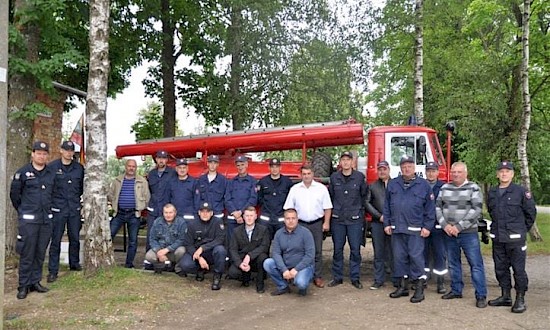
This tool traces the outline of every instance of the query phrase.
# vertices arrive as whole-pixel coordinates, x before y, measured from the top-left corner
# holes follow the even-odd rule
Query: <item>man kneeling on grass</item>
[[[149,232],[149,239],[151,247],[146,254],[145,259],[154,266],[155,273],[161,274],[163,270],[171,270],[173,265],[176,265],[185,253],[185,247],[183,247],[184,240],[187,227],[186,221],[182,217],[178,217],[176,209],[170,202],[163,207],[163,216],[157,218],[154,222],[152,227]]]
[[[298,224],[298,218],[296,209],[288,209],[284,211],[284,227],[278,230],[275,235],[272,245],[272,257],[265,260],[264,265],[265,270],[277,286],[277,290],[271,293],[272,296],[281,295],[290,292],[289,283],[292,281],[298,287],[300,295],[305,296],[309,285],[312,280],[314,271],[315,246],[312,234],[308,229]]]

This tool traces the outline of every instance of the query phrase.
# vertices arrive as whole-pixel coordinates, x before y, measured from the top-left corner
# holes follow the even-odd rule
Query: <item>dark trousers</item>
[[[202,257],[207,261],[210,267],[215,273],[219,274],[223,274],[225,267],[225,263],[227,252],[223,245],[216,245],[213,249],[206,251],[202,253]],[[198,261],[193,260],[192,254],[186,252],[179,262],[179,266],[180,266],[183,273],[191,273],[195,274],[200,268]]]
[[[79,255],[80,249],[80,237],[81,221],[80,214],[69,215],[68,211],[63,213],[53,213],[53,222],[49,254],[48,270],[50,274],[57,275],[59,270],[60,255],[61,249],[61,242],[66,226],[69,242],[69,263],[70,267],[75,267],[80,265]]]
[[[238,264],[231,264],[228,271],[229,278],[233,279],[250,280],[251,272],[257,272],[256,283],[263,283],[265,275],[264,276],[265,272],[263,266],[264,261],[269,257],[266,253],[262,253],[254,259],[251,259],[249,264],[251,268],[250,272],[244,272],[240,269]],[[246,255],[241,255],[241,260]]]
[[[47,247],[51,237],[52,229],[51,219],[47,219],[45,223],[40,224],[34,223],[28,223],[27,220],[20,219],[18,226],[18,240],[16,244],[16,251],[20,254],[19,267],[19,288],[27,287],[39,283],[42,277],[42,270]]]
[[[432,272],[436,275],[444,275],[448,272],[447,267],[447,261],[445,241],[445,232],[441,229],[434,229],[431,233],[426,239],[425,244],[424,254],[425,262],[425,270],[427,273]]]
[[[374,259],[373,263],[374,269],[374,282],[382,284],[385,282],[386,272],[385,268],[387,264],[389,266],[390,270],[393,269],[393,261],[391,245],[391,236],[386,234],[383,229],[384,225],[382,222],[375,221],[371,222],[371,227],[372,243],[374,254]],[[394,273],[391,270],[390,273]]]
[[[299,224],[310,230],[312,234],[314,239],[315,249],[315,264],[314,279],[322,277],[322,254],[323,232],[323,228],[322,230],[323,223],[323,219],[311,223],[300,221]]]
[[[526,246],[525,242],[517,243],[501,243],[493,241],[493,251],[492,249],[496,277],[500,287],[506,289],[511,289],[512,286],[510,268],[511,267],[513,271],[514,281],[514,287],[517,292],[526,292],[528,289],[528,277],[525,270],[526,256]]]
[[[416,280],[422,277],[425,278],[424,271],[424,243],[425,239],[419,235],[413,235],[401,233],[393,233],[391,241],[394,260],[394,276],[399,277],[403,277],[407,275],[411,280]]]
[[[127,226],[128,238],[128,244],[127,255],[125,263],[125,267],[133,267],[133,262],[137,251],[138,239],[138,234],[140,223],[140,218],[135,216],[135,211],[127,211],[119,210],[115,217],[111,219],[110,226],[111,234],[111,238],[113,239],[122,226],[125,225]]]
[[[350,274],[349,276],[352,281],[360,279],[360,274],[361,256],[360,249],[364,234],[363,233],[363,219],[359,219],[357,223],[349,224],[338,223],[333,220],[331,223],[332,238],[334,247],[333,256],[332,275],[335,280],[340,280],[343,278],[344,258],[344,246],[347,240],[350,247],[349,268]]]
[[[154,223],[154,222],[158,216],[157,215],[153,215],[150,211],[147,216],[147,229],[146,246],[146,250],[145,248],[146,253],[151,249],[150,244],[150,239],[149,235],[150,231],[151,230]]]

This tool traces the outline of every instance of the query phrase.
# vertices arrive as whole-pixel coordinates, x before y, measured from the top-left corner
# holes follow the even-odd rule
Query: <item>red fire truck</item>
[[[318,152],[319,148],[342,146],[359,145],[366,147],[365,157],[356,157],[355,168],[365,174],[369,183],[377,179],[376,164],[381,160],[386,160],[390,165],[390,175],[395,178],[399,173],[399,159],[405,155],[413,156],[416,161],[416,170],[419,176],[424,177],[427,162],[433,161],[439,164],[440,179],[448,181],[448,163],[443,156],[436,130],[418,126],[384,126],[372,128],[367,131],[363,124],[351,119],[342,121],[259,129],[168,138],[141,141],[135,144],[117,146],[116,151],[117,157],[148,155],[153,156],[159,150],[166,150],[173,158],[187,158],[189,165],[189,173],[196,177],[206,171],[206,157],[212,153],[220,156],[219,172],[231,178],[237,174],[233,159],[238,155],[246,154],[251,160],[249,164],[249,174],[258,179],[269,173],[268,166],[269,159],[257,160],[250,154],[273,151],[292,150],[302,150],[302,159],[298,161],[282,161],[281,173],[298,180],[300,166],[306,162],[311,161],[317,177],[326,177],[330,175],[333,160],[338,158],[322,152]],[[309,161],[306,155],[308,150],[313,150],[313,155]]]

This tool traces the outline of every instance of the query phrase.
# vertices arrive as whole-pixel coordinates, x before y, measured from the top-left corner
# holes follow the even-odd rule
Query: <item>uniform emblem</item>
[[[41,144],[40,142],[40,147],[42,148],[46,148],[46,144],[42,142]]]
[[[532,196],[531,192],[527,191],[525,192],[525,196],[527,199],[531,199],[532,197]]]
[[[20,173],[15,173],[14,178],[15,180],[19,180],[20,176]]]
[[[223,222],[221,225],[220,223],[220,229],[223,230],[225,229]]]
[[[434,200],[435,198],[434,194],[432,192],[430,195],[430,200]]]

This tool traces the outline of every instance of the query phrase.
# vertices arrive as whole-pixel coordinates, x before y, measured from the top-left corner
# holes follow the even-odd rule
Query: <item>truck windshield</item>
[[[391,165],[399,166],[400,159],[405,156],[409,156],[413,157],[416,161],[416,165],[425,165],[427,157],[426,156],[426,141],[424,136],[396,136],[391,138]]]

